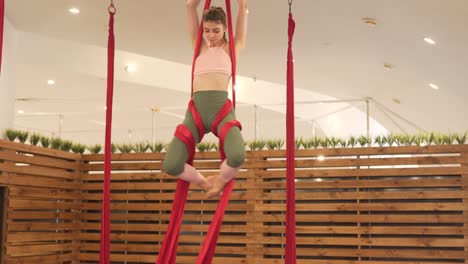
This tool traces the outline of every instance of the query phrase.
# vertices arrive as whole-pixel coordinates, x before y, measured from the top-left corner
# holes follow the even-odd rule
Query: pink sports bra
[[[211,48],[208,48],[202,53],[197,57],[195,64],[194,75],[198,75],[212,72],[223,73],[229,76],[232,76],[232,71],[231,58],[222,47],[215,47]]]

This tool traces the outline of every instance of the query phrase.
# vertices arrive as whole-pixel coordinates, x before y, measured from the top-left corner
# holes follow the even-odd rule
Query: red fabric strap
[[[176,260],[179,234],[183,218],[185,206],[189,189],[190,183],[183,180],[178,180],[176,190],[174,197],[170,220],[168,228],[159,252],[158,258],[156,262],[158,264],[174,264]],[[193,135],[185,125],[181,124],[176,127],[175,136],[178,138],[185,144],[189,155],[187,163],[191,165],[193,164],[195,149],[195,141]]]
[[[236,103],[236,95],[235,91],[236,77],[236,70],[237,66],[235,48],[233,29],[232,22],[232,18],[231,5],[230,0],[226,0],[226,9],[228,24],[228,30],[230,49],[231,58],[232,70],[232,88],[233,106],[235,109]]]
[[[237,126],[241,131],[242,127],[241,124],[239,121],[235,120],[231,120],[231,121],[226,122],[223,126],[220,131],[220,134],[219,141],[220,139],[219,146],[221,154],[221,159],[223,160],[226,158],[224,150],[224,144],[225,138],[227,135],[227,134],[232,127]]]
[[[108,45],[107,81],[107,90],[106,113],[105,145],[104,152],[104,174],[103,193],[102,206],[101,229],[100,252],[100,264],[110,264],[110,192],[111,174],[110,176],[111,168],[111,140],[112,118],[113,93],[114,81],[114,68],[115,48],[114,25],[115,8],[113,4],[109,8],[109,22]]]
[[[217,129],[220,122],[228,115],[232,108],[232,104],[229,98],[217,114],[215,119],[211,125],[211,130],[214,135],[218,137]]]
[[[183,142],[186,146],[189,156],[187,162],[190,166],[193,162],[195,151],[196,143],[194,138],[191,132],[188,128],[188,127],[182,124],[181,124],[177,126],[177,127],[174,135]]]
[[[174,194],[174,200],[171,212],[170,220],[168,228],[164,239],[159,251],[159,255],[156,264],[175,264],[176,260],[179,234],[183,218],[185,206],[190,185],[190,183],[186,181],[182,180],[177,180],[177,184],[176,191]]]
[[[197,259],[196,264],[208,264],[212,263],[212,259],[214,255],[216,246],[224,215],[226,208],[229,203],[230,197],[234,184],[234,180],[231,180],[225,187],[222,195],[218,204],[215,214],[213,218],[206,236],[200,253]],[[227,134],[232,127],[236,126],[240,129],[242,128],[240,122],[236,120],[231,120],[223,125],[220,131],[220,135],[219,137],[220,141],[219,145],[220,147],[221,159],[223,160],[226,158],[224,150],[224,141]]]
[[[211,223],[203,244],[201,251],[198,256],[196,264],[211,264],[214,254],[224,215],[226,207],[229,203],[230,198],[235,180],[231,180],[225,187],[222,195],[219,202],[214,216]]]
[[[197,259],[197,264],[211,264],[214,254],[216,246],[224,215],[225,210],[229,202],[230,197],[234,183],[234,180],[231,180],[225,187],[217,208],[202,246],[202,248]],[[233,31],[231,9],[231,5],[230,0],[226,0],[226,12],[227,12],[229,40],[232,66],[232,89],[233,99],[232,106],[235,107],[235,87],[236,65],[236,57],[235,53]],[[223,161],[225,157],[225,152],[220,150]],[[220,136],[220,140],[224,140],[224,136]],[[198,49],[196,53],[198,56]],[[206,1],[210,3],[210,0]],[[217,131],[215,129],[211,131]],[[193,83],[192,88],[193,90]]]
[[[292,42],[295,28],[295,24],[291,12],[289,13],[288,28],[288,42],[287,65],[287,102],[286,125],[287,129],[286,134],[286,155],[287,165],[286,172],[287,176],[286,183],[286,189],[287,193],[286,202],[286,245],[285,264],[296,264],[296,242],[295,199],[295,140],[294,97],[294,72],[293,63]]]
[[[1,73],[2,60],[3,48],[3,44],[4,26],[4,15],[5,5],[4,0],[0,0],[0,71]]]
[[[205,132],[205,130],[203,122],[201,117],[193,101],[194,100],[190,100],[188,108],[191,113],[194,120],[195,124],[197,128],[198,134],[199,135],[198,142],[200,142],[204,136]]]
[[[195,46],[193,59],[192,63],[191,82],[191,95],[193,95],[194,87],[193,89],[195,67],[196,61],[198,57],[203,39],[203,21],[201,21],[199,26],[196,43]],[[206,0],[204,7],[204,11],[208,10],[211,4],[211,0]]]

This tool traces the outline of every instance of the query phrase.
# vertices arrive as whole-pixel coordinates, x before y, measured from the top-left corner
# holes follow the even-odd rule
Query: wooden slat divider
[[[468,145],[428,146],[296,150],[296,218],[298,264],[441,264],[468,263]],[[5,263],[97,263],[99,259],[100,226],[103,173],[103,155],[80,155],[0,140],[0,185],[7,187],[8,192],[4,244]],[[267,150],[263,151],[247,151],[245,165],[236,180],[234,191],[226,213],[213,263],[231,264],[283,264],[285,236],[285,150]],[[111,215],[111,263],[154,263],[168,224],[176,179],[161,172],[164,153],[112,154]],[[179,243],[177,263],[194,263],[217,204],[216,199],[207,199],[202,191],[193,185],[190,190]],[[216,175],[219,171],[220,158],[217,152],[196,152],[194,165],[205,175]]]
[[[64,151],[46,148],[13,142],[8,141],[0,139],[0,143],[1,149],[5,149],[13,150],[17,152],[32,154],[37,154],[39,155],[52,157],[58,159],[74,160],[78,160],[82,159],[82,155],[69,152],[64,152]]]
[[[4,240],[6,247],[4,253],[5,264],[18,263],[24,264],[31,263],[79,263],[79,237],[80,223],[72,220],[77,219],[77,214],[73,210],[81,208],[81,194],[80,190],[82,173],[79,169],[82,156],[76,154],[0,140],[0,185],[7,187],[9,194],[5,229],[6,233]]]

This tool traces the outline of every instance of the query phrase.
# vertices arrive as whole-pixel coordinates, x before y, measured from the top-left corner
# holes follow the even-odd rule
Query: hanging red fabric
[[[212,220],[198,257],[196,263],[197,264],[211,264],[215,251],[226,207],[229,204],[230,198],[234,184],[234,180],[232,180],[226,184],[219,202],[214,216]],[[232,21],[231,0],[225,0],[226,8],[230,49],[232,73],[232,94],[233,96],[232,105],[235,109],[236,102],[235,99],[236,65],[236,59]],[[222,146],[224,143],[224,139],[227,133],[232,126],[237,124],[233,122],[224,127],[220,133],[219,138],[221,139],[220,144],[220,150],[223,150]],[[226,158],[224,151],[221,151],[221,161]],[[205,6],[205,10],[208,8],[211,1],[207,0]],[[199,51],[200,45],[197,45],[198,50],[194,53],[198,55]],[[201,34],[199,33],[199,38],[197,42],[201,41]],[[199,31],[203,30],[202,22]],[[192,84],[192,92],[193,90],[193,82]],[[194,70],[194,64],[193,66],[193,72]]]
[[[287,193],[286,204],[286,251],[285,264],[296,264],[296,243],[295,196],[295,139],[294,96],[294,64],[292,48],[292,43],[295,27],[295,22],[290,9],[288,23],[288,42],[287,65],[287,102],[286,125],[287,129],[286,134],[287,178],[286,181],[286,189]],[[290,6],[292,0],[289,1]]]
[[[4,21],[5,5],[4,0],[0,0],[0,74],[1,72],[2,64],[3,44],[4,26]]]
[[[101,228],[100,253],[100,264],[110,264],[110,189],[111,177],[110,173],[111,169],[111,139],[112,117],[113,94],[114,78],[115,41],[114,32],[114,16],[116,12],[113,2],[109,7],[109,23],[108,46],[107,78],[107,88],[106,111],[105,147],[104,150],[104,173],[103,194],[102,205]]]
[[[235,90],[236,78],[236,74],[237,62],[235,50],[234,36],[232,22],[232,17],[231,4],[230,0],[226,0],[226,12],[227,14],[228,26],[229,44],[231,57],[232,77],[232,101],[234,109],[236,106],[236,95]]]
[[[192,62],[191,82],[191,96],[193,96],[193,92],[194,90],[193,86],[195,74],[195,64],[199,54],[203,38],[203,22],[201,22],[199,26],[196,42],[195,46],[193,59]],[[211,0],[206,0],[203,11],[204,10],[205,12],[211,5]]]
[[[166,234],[160,249],[156,263],[163,264],[175,264],[177,253],[178,239],[181,226],[188,192],[190,184],[186,181],[178,180],[175,194],[174,195],[173,203],[169,225],[167,229]],[[180,138],[186,146],[189,154],[187,163],[191,165],[193,164],[195,145],[196,143],[189,129],[185,125],[181,124],[176,129],[176,134],[182,135]]]
[[[156,264],[175,264],[177,253],[177,244],[179,232],[181,227],[185,204],[189,187],[189,183],[178,179],[169,225],[157,259]],[[225,187],[214,216],[212,220],[198,257],[196,263],[199,264],[211,264],[214,254],[224,215],[226,208],[228,204],[234,183],[234,181],[230,181]],[[235,54],[230,0],[226,0],[226,8],[228,23],[228,29],[230,49],[232,65],[232,80],[233,102],[233,107],[235,107],[235,86],[236,58]],[[203,38],[203,22],[201,22],[199,27],[192,64],[191,91],[193,97],[193,91],[194,69],[195,63],[200,51],[201,45]],[[191,164],[193,163],[195,144],[192,135],[192,139],[183,140],[190,154],[187,163]],[[223,140],[229,130],[229,127],[241,125],[235,122],[230,122],[228,126],[221,131],[219,138]],[[206,0],[204,7],[205,12],[211,5],[211,0]],[[181,129],[185,131],[179,133],[183,135],[187,138],[190,136],[186,135],[186,129]],[[222,150],[221,155],[223,161],[226,157]]]

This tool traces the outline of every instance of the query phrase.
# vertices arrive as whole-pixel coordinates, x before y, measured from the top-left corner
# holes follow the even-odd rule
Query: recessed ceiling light
[[[435,84],[431,83],[430,82],[429,86],[434,89],[437,90],[440,88]]]
[[[424,38],[424,40],[427,44],[428,43],[432,45],[436,45],[436,42],[432,39],[428,37]]]
[[[24,114],[25,113],[24,110],[18,110],[17,113],[20,114]]]
[[[385,63],[383,64],[384,68],[389,69],[393,69],[394,66],[388,63]]]
[[[125,70],[130,73],[133,73],[137,71],[136,65],[134,64],[128,64],[125,66]]]
[[[80,10],[76,8],[70,8],[68,11],[73,14],[79,14],[80,12]]]
[[[49,80],[46,82],[50,85],[54,85],[55,83],[55,81],[53,80]]]
[[[325,159],[325,157],[323,156],[319,156],[316,158],[320,161],[326,160]]]
[[[377,25],[377,21],[375,19],[367,17],[363,18],[362,17],[363,22],[367,25],[373,27],[375,27]]]

